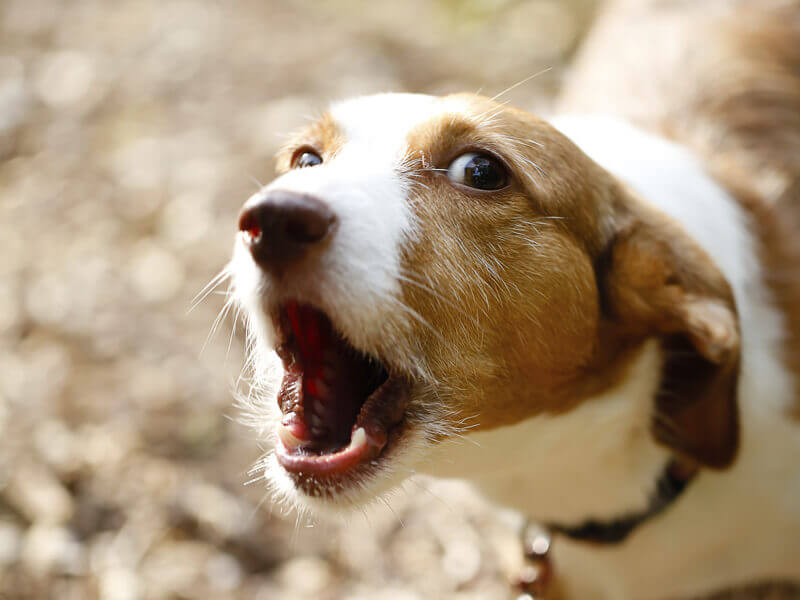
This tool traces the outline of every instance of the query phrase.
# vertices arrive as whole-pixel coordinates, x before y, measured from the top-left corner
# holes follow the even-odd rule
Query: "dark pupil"
[[[320,164],[322,162],[321,158],[317,155],[313,153],[309,152],[303,152],[298,159],[296,164],[299,168],[313,166]]]
[[[505,175],[502,168],[494,161],[486,157],[479,156],[472,159],[465,168],[465,183],[470,186],[475,188],[487,190],[492,190],[501,188],[505,183]]]

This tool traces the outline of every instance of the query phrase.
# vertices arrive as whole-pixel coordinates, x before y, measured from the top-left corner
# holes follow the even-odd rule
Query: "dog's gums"
[[[379,361],[356,350],[335,330],[329,318],[314,307],[291,300],[281,307],[275,316],[276,328],[280,336],[277,352],[283,363],[285,371],[278,397],[279,405],[283,416],[277,432],[280,443],[277,449],[277,459],[288,472],[332,477],[344,474],[354,467],[379,456],[388,442],[390,430],[402,420],[408,395],[409,384],[401,377],[391,375]]]

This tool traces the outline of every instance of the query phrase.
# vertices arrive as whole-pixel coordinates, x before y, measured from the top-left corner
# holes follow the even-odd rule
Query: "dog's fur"
[[[698,18],[690,7],[619,10],[602,20],[579,62],[578,75],[565,92],[563,107],[593,115],[542,120],[479,96],[380,95],[341,103],[290,142],[279,158],[281,176],[266,188],[314,194],[333,210],[340,221],[334,237],[279,281],[260,271],[238,241],[232,263],[236,296],[248,312],[257,384],[251,397],[255,420],[267,437],[280,416],[274,406],[274,333],[266,312],[287,298],[298,298],[323,310],[349,342],[415,382],[402,425],[379,459],[332,484],[302,489],[269,455],[264,465],[277,492],[304,509],[337,510],[367,502],[416,470],[471,479],[490,498],[534,518],[565,524],[614,518],[646,508],[664,466],[675,460],[699,472],[682,496],[664,512],[641,525],[622,543],[602,547],[558,538],[552,549],[559,591],[574,598],[681,598],[761,578],[800,579],[800,395],[800,281],[795,223],[800,219],[800,11],[796,6],[755,13],[714,2],[714,10]],[[479,192],[452,184],[441,171],[461,152],[478,149],[498,156],[511,172],[511,185],[497,192]],[[607,59],[610,39],[621,43],[632,30],[648,37],[634,52],[646,68]],[[290,169],[292,155],[303,146],[317,149],[325,163],[309,169]],[[676,45],[666,59],[650,65],[659,34]]]

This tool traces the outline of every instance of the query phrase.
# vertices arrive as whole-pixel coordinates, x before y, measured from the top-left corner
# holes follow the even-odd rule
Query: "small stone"
[[[279,580],[286,589],[292,591],[286,595],[292,597],[316,597],[322,593],[332,584],[333,576],[330,565],[324,560],[318,557],[310,556],[293,558],[284,564],[278,576]]]
[[[19,557],[21,546],[21,532],[18,526],[10,522],[0,521],[0,567],[4,567],[17,561]]]
[[[183,284],[185,277],[184,268],[174,255],[150,241],[141,241],[134,250],[130,270],[131,282],[141,298],[148,303],[155,303],[167,300],[174,296]]]
[[[18,290],[14,282],[7,279],[0,282],[0,334],[9,332],[21,323],[22,313],[22,309],[21,304],[18,300]],[[3,112],[2,101],[0,98],[0,116]],[[0,137],[2,137],[2,125],[0,122]]]
[[[111,167],[117,180],[123,187],[136,192],[142,192],[156,189],[165,183],[167,150],[163,141],[159,139],[142,137],[134,139],[115,151],[111,158]],[[124,214],[132,218],[141,218],[149,215],[158,207],[158,203],[148,201],[142,206],[139,196],[133,197],[125,196],[119,204]]]
[[[229,538],[241,533],[247,520],[240,503],[235,497],[218,487],[202,483],[189,486],[181,496],[180,502],[183,509],[203,527],[208,529],[215,535],[223,539]]]
[[[463,585],[475,578],[479,571],[481,564],[481,557],[479,548],[475,545],[466,540],[455,540],[446,547],[442,561],[444,570],[453,580],[457,586]]]
[[[202,239],[210,229],[212,217],[209,209],[210,201],[204,200],[199,192],[185,192],[169,202],[163,211],[160,230],[161,236],[167,240],[175,247],[182,247]]]
[[[139,581],[136,573],[128,569],[120,568],[114,568],[101,573],[99,577],[99,600],[136,600],[141,597]]]
[[[147,557],[141,571],[147,584],[146,597],[169,597],[175,595],[182,595],[200,580],[211,549],[205,544],[187,541],[171,541],[162,544]]]
[[[86,94],[90,87],[95,76],[95,70],[92,60],[85,54],[75,51],[61,51],[48,55],[41,61],[36,78],[36,91],[44,103],[54,108],[62,108],[79,102]]]
[[[61,421],[47,420],[36,428],[33,438],[33,443],[38,453],[46,463],[60,473],[67,474],[75,472],[80,466],[80,461],[77,455],[77,443],[74,435]]]
[[[209,558],[206,564],[206,575],[210,583],[213,588],[222,592],[229,592],[237,588],[242,580],[243,576],[243,570],[236,558],[228,554],[218,553]]]
[[[14,507],[29,520],[44,525],[52,525],[62,523],[70,519],[74,511],[73,501],[71,495],[47,469],[39,465],[22,464],[13,473],[5,491],[5,495],[10,504]]]
[[[24,84],[24,71],[22,63],[17,57],[0,56],[0,137],[22,125],[30,108],[30,102],[29,95]]]
[[[36,524],[29,528],[25,537],[21,554],[22,562],[30,572],[41,575],[50,573],[79,575],[85,571],[85,558],[80,544],[74,538],[66,528],[55,526]]]

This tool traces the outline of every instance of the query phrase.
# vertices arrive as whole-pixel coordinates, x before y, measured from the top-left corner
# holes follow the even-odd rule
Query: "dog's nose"
[[[293,192],[276,190],[268,193],[257,203],[244,209],[239,218],[239,227],[255,261],[264,268],[279,267],[303,255],[313,246],[323,241],[330,233],[336,220],[335,216],[325,203],[315,197]]]

